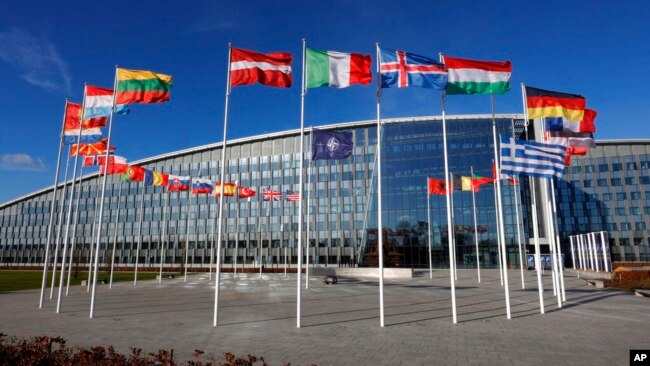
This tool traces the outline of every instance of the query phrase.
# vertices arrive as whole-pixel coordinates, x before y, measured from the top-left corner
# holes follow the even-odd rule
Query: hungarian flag
[[[245,198],[252,197],[256,195],[256,191],[249,188],[248,187],[238,186],[238,198]]]
[[[107,143],[107,139],[103,139],[95,143],[89,144],[72,144],[70,151],[70,156],[76,156],[78,152],[80,156],[94,155],[98,155],[104,153],[108,149],[111,151],[115,151],[115,147],[108,148]]]
[[[291,67],[292,55],[289,53],[279,52],[268,54],[262,54],[242,49],[231,48],[230,67],[230,86],[233,87],[241,85],[247,85],[259,82],[264,85],[275,87],[291,87],[292,83]]]
[[[145,173],[145,169],[141,167],[138,166],[130,165],[127,170],[125,174],[122,175],[122,180],[125,181],[136,181],[140,182],[144,180]]]
[[[427,179],[428,187],[428,194],[431,195],[446,195],[447,192],[445,180],[443,179],[437,179],[429,178]]]
[[[443,60],[448,72],[448,82],[445,88],[446,94],[504,94],[510,89],[509,82],[512,70],[512,66],[510,61],[481,61],[444,56]]]
[[[586,99],[580,95],[552,91],[525,86],[526,101],[528,114],[529,119],[552,117],[563,117],[569,120],[575,120],[579,121],[583,119],[586,103]]]
[[[306,88],[313,88],[327,86],[338,88],[344,88],[354,84],[368,85],[372,81],[371,60],[371,56],[354,53],[345,53],[333,51],[324,51],[306,48]]]
[[[183,176],[171,175],[171,173],[168,177],[168,191],[188,191],[189,189],[190,176]]]
[[[127,104],[138,103],[143,104],[160,103],[169,101],[170,91],[172,84],[172,76],[145,70],[133,70],[117,68],[117,90],[115,96],[116,99],[115,104]]]

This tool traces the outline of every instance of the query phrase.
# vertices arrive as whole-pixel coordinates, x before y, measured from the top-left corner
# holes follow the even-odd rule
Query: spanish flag
[[[223,188],[223,196],[234,196],[236,191],[236,184],[234,183],[224,183]],[[219,197],[221,194],[221,185],[220,181],[215,183],[215,188],[214,192],[216,197]]]
[[[529,119],[552,117],[563,117],[568,120],[579,121],[583,119],[586,104],[586,100],[582,95],[564,93],[540,89],[527,86],[525,87],[528,116]]]
[[[138,103],[143,104],[156,103],[160,103],[169,101],[170,91],[172,83],[172,76],[144,70],[133,70],[117,68],[117,78],[116,105]]]

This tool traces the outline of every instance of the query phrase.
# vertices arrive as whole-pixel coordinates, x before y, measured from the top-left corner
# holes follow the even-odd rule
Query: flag
[[[367,85],[372,81],[371,60],[371,56],[354,53],[345,53],[333,51],[324,51],[306,48],[306,88],[315,88],[325,86],[340,88],[344,88],[354,84],[360,84]]]
[[[546,131],[544,134],[544,141],[553,144],[568,146],[581,147],[588,147],[592,148],[596,146],[596,144],[592,133],[581,133]]]
[[[168,191],[188,191],[189,189],[189,185],[190,177],[188,176],[183,176],[171,175],[171,173],[168,177]]]
[[[92,86],[86,86],[85,100],[84,105],[84,118],[103,117],[110,116],[111,112],[111,108],[113,105],[113,90],[110,89]],[[127,114],[130,112],[127,105],[117,103],[115,109],[115,113],[123,114]],[[103,127],[105,126],[105,119]]]
[[[143,104],[156,103],[160,103],[169,101],[170,91],[172,84],[172,76],[145,70],[133,70],[117,68],[117,81],[116,104],[127,104],[138,103]]]
[[[312,129],[312,160],[338,160],[346,158],[352,154],[353,146],[352,133],[349,131],[327,131]]]
[[[445,180],[443,179],[439,179],[427,178],[428,188],[428,194],[431,195],[446,195],[446,187]]]
[[[512,66],[510,61],[481,61],[449,57],[445,55],[443,59],[448,72],[448,82],[445,88],[447,94],[504,94],[510,90],[509,82],[512,70]]]
[[[144,171],[144,186],[147,187],[153,186],[153,182],[154,180],[153,175],[153,171],[146,169]]]
[[[526,102],[528,113],[528,118],[531,119],[549,117],[564,117],[569,120],[582,120],[585,111],[586,101],[584,97],[580,95],[564,93],[546,90],[525,86]]]
[[[91,156],[86,156],[83,162],[83,166],[106,165],[106,160],[107,160],[105,155],[96,155]],[[123,157],[114,155],[109,155],[108,159],[108,163],[111,164],[117,163],[120,164],[126,164],[127,160]]]
[[[126,174],[128,171],[129,165],[125,163],[110,162],[109,160],[109,163],[105,165],[100,165],[100,174]]]
[[[223,197],[224,196],[234,196],[236,191],[236,184],[234,183],[224,183]],[[216,181],[215,186],[215,190],[214,192],[216,197],[220,197],[221,193],[221,183]]]
[[[103,139],[99,141],[91,144],[75,144],[71,145],[70,156],[75,156],[78,152],[80,156],[95,155],[101,154],[105,152],[108,148],[107,143],[107,139]],[[110,147],[110,151],[114,151],[116,147]]]
[[[594,133],[596,130],[594,123],[597,113],[595,110],[589,109],[585,109],[583,119],[579,121],[572,121],[562,117],[549,117],[545,118],[544,129],[548,131],[570,133]]]
[[[247,85],[259,82],[264,85],[276,87],[291,87],[292,83],[291,67],[292,57],[291,53],[279,52],[268,54],[262,54],[242,49],[235,48],[231,48],[230,65],[230,86],[233,87],[241,85]]]
[[[153,173],[153,185],[156,186],[166,186],[168,185],[169,175],[164,173],[154,172]]]
[[[78,130],[81,117],[81,105],[79,104],[67,101],[66,108],[64,124],[64,130],[72,130],[76,129]]]
[[[64,131],[64,142],[66,145],[77,144],[75,143],[89,144],[96,143],[102,139],[102,133],[100,128],[81,129],[81,133],[78,128],[75,130],[68,130]]]
[[[566,151],[566,146],[529,141],[514,140],[512,137],[501,136],[501,172],[507,174],[517,174],[542,178],[561,178],[564,172]]]
[[[214,184],[211,180],[202,178],[193,178],[192,181],[192,193],[195,194],[211,194],[213,190],[214,186]]]
[[[491,180],[492,184],[495,180],[506,180],[512,185],[517,185],[520,183],[519,182],[516,178],[506,174],[500,174],[497,178],[496,166],[493,161],[492,164],[492,173],[493,177]]]
[[[472,188],[474,192],[478,192],[483,184],[491,184],[495,181],[494,180],[488,177],[482,177],[477,175],[473,175],[472,178]]]
[[[87,166],[93,166],[97,165],[96,162],[96,156],[85,156],[82,163],[82,166],[86,167]]]
[[[144,180],[145,178],[145,169],[139,166],[131,165],[129,165],[126,172],[122,176],[122,180],[125,181],[136,181],[140,182]]]
[[[296,192],[287,190],[286,193],[286,201],[294,202],[300,200],[299,193],[300,192]]]
[[[246,198],[250,197],[255,196],[256,193],[257,192],[247,187],[239,186],[238,187],[238,198]]]
[[[444,65],[430,58],[402,51],[398,51],[386,49],[380,49],[380,56],[381,88],[387,88],[396,87],[400,88],[412,86],[444,90],[448,79],[447,71]]]
[[[281,193],[278,191],[273,190],[269,187],[264,187],[262,192],[264,201],[280,201],[281,199]]]
[[[474,186],[472,177],[464,176],[461,177],[461,182],[462,190],[465,191],[472,191],[476,192],[479,190]]]
[[[565,164],[566,166],[570,166],[571,158],[573,155],[577,155],[582,156],[586,155],[588,151],[588,148],[586,147],[571,146],[567,146],[567,152],[565,160]]]

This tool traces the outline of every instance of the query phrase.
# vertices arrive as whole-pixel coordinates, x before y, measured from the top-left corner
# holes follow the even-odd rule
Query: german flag
[[[563,117],[568,120],[579,121],[583,119],[586,103],[586,99],[581,95],[557,92],[525,86],[528,119],[551,117]]]

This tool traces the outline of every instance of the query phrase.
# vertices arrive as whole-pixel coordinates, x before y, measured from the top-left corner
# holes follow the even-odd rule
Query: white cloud
[[[17,153],[13,154],[6,154],[0,155],[0,170],[23,171],[46,171],[46,166],[42,159],[38,158],[34,158],[27,154],[21,153]]]
[[[45,39],[37,39],[29,33],[23,30],[17,28],[13,28],[5,32],[0,32],[0,59],[13,67],[21,78],[31,84],[50,91],[61,90],[70,94],[71,86],[71,78],[68,71],[68,65],[59,53],[55,46]]]

